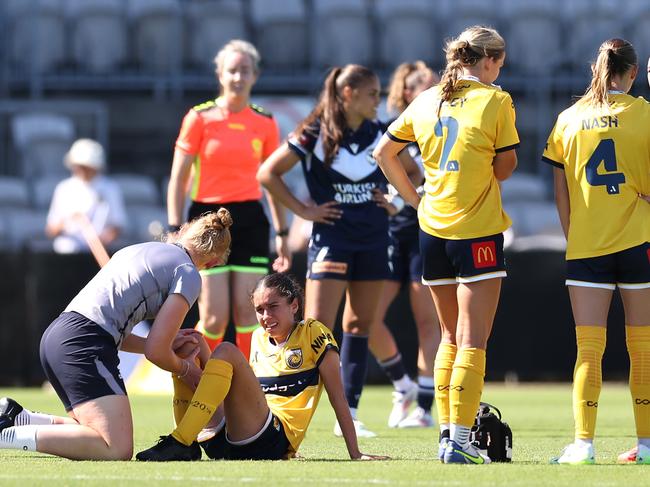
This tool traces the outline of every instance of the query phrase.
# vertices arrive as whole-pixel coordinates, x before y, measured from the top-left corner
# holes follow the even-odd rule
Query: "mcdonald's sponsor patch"
[[[482,242],[476,242],[471,244],[472,254],[475,268],[479,269],[480,268],[493,267],[497,265],[496,254],[496,246],[494,241],[486,241]]]

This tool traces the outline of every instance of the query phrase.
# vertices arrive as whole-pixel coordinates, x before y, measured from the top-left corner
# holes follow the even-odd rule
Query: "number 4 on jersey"
[[[587,182],[593,186],[605,186],[608,194],[615,195],[620,193],[619,185],[625,183],[625,175],[621,172],[613,172],[617,170],[615,146],[613,139],[603,139],[598,145],[592,154],[585,167]],[[607,173],[603,174],[597,172],[602,162]]]

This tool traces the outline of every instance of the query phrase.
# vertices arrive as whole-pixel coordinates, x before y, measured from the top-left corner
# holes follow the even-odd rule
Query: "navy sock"
[[[428,412],[430,412],[432,408],[434,399],[434,386],[428,387],[418,383],[418,389],[417,402],[418,406]]]
[[[341,369],[343,387],[349,407],[357,409],[366,377],[369,351],[368,344],[368,337],[356,335],[344,332],[340,351]]]
[[[379,361],[379,365],[386,374],[391,381],[394,382],[398,381],[406,375],[406,371],[403,362],[401,354],[398,352],[397,354],[390,358],[384,361]]]

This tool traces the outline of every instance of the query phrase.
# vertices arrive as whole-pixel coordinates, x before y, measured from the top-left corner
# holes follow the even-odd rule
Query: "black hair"
[[[251,295],[251,300],[256,292],[264,288],[275,289],[278,294],[286,298],[290,304],[296,298],[298,305],[298,309],[294,316],[295,321],[300,321],[303,317],[304,302],[303,291],[300,285],[293,276],[283,273],[273,273],[265,276],[258,281]]]

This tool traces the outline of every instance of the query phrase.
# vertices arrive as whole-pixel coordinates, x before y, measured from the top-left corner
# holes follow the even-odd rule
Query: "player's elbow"
[[[257,180],[263,187],[267,188],[272,176],[271,172],[268,166],[263,163],[259,168],[256,175]]]
[[[498,153],[493,162],[493,172],[497,181],[503,181],[509,178],[513,173],[517,166],[517,157],[514,149],[503,153]]]
[[[382,164],[380,163],[383,162],[383,157],[384,155],[382,150],[380,146],[376,146],[372,153],[372,157],[375,159],[378,164]]]

